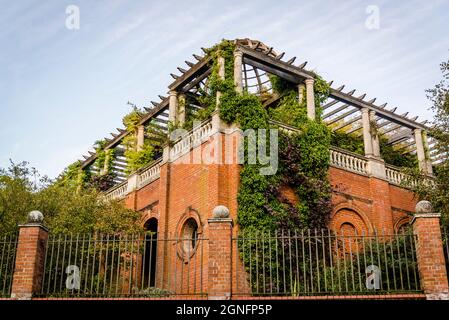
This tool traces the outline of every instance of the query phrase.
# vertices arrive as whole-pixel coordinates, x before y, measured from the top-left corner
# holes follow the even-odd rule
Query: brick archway
[[[401,233],[404,229],[405,228],[409,227],[410,225],[411,218],[408,216],[403,216],[396,221],[394,225],[394,232],[397,233]]]
[[[369,219],[363,212],[363,211],[353,205],[346,203],[335,206],[330,222],[330,227],[334,232],[348,234],[348,233],[361,235],[363,234],[367,235],[373,233],[374,229]]]

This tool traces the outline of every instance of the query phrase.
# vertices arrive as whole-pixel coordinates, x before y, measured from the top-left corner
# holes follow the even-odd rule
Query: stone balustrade
[[[186,135],[180,138],[170,149],[170,159],[173,160],[177,158],[185,153],[190,151],[192,147],[199,145],[212,135],[214,133],[212,119],[209,119],[201,124],[201,125],[195,128]]]
[[[332,147],[330,150],[330,165],[346,170],[357,173],[366,175],[368,172],[367,168],[368,164],[368,160],[363,156],[353,153],[349,152],[345,150]]]
[[[160,177],[160,166],[161,160],[158,160],[158,161],[145,168],[139,173],[138,178],[137,184],[138,188],[139,189],[148,184],[152,182]]]
[[[215,132],[212,120],[207,120],[180,139],[170,149],[170,158],[172,161],[205,141]],[[330,153],[330,165],[338,168],[359,174],[368,175],[368,158],[364,156],[331,146]],[[152,182],[160,177],[160,171],[161,159],[138,172],[137,183],[137,190]],[[406,181],[407,175],[400,170],[402,169],[389,165],[385,165],[385,173],[386,179],[393,184],[402,186],[402,182]],[[126,197],[128,183],[126,181],[109,190],[105,195],[105,200],[120,199]],[[270,121],[271,124],[279,127],[280,129],[289,133],[299,131],[293,127],[282,124],[274,121]]]
[[[129,182],[125,181],[121,183],[108,190],[104,196],[104,198],[106,201],[110,201],[116,199],[121,199],[125,197],[127,193],[128,183]]]

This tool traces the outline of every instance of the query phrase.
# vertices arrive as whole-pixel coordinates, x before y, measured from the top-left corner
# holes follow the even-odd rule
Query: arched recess
[[[362,210],[351,204],[346,203],[338,205],[334,208],[334,212],[331,218],[330,223],[330,227],[334,232],[346,234],[356,234],[360,235],[365,234],[365,235],[373,233],[374,229],[368,217],[364,214]]]
[[[143,282],[145,287],[155,287],[156,271],[157,252],[158,240],[158,221],[155,217],[151,217],[144,222],[145,236],[145,243],[144,254],[142,264],[142,270]]]
[[[410,223],[411,219],[409,216],[403,216],[396,221],[394,225],[394,232],[399,234],[402,233],[406,232],[410,227]]]

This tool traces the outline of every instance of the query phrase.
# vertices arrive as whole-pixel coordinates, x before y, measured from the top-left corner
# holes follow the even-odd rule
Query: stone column
[[[16,254],[16,258],[13,279],[11,294],[11,298],[29,300],[33,295],[41,292],[45,265],[44,264],[46,251],[46,244],[48,237],[48,230],[43,224],[43,214],[38,211],[31,211],[28,215],[28,220],[26,224],[19,226],[19,235]]]
[[[417,237],[416,242],[416,255],[421,285],[428,300],[449,300],[449,295],[448,282],[440,224],[440,213],[433,213],[432,204],[428,201],[420,201],[416,206],[416,212],[412,220],[413,230]]]
[[[208,273],[208,296],[210,300],[223,300],[230,299],[231,295],[232,281],[231,282],[232,276],[231,270],[232,262],[232,249],[231,251],[232,239],[233,222],[229,215],[229,209],[221,205],[214,208],[213,213],[213,218],[208,219],[209,235],[209,250]]]
[[[422,130],[420,129],[415,129],[414,132],[417,155],[419,165],[419,169],[425,172],[426,170],[426,161],[424,148],[422,136]]]
[[[300,104],[302,102],[304,98],[304,94],[306,89],[304,83],[300,83],[298,86],[298,100]]]
[[[177,116],[176,115],[178,123],[182,126],[183,125],[184,125],[186,118],[186,98],[184,94],[180,94],[178,97],[178,101]]]
[[[379,158],[380,158],[380,148],[379,137],[377,132],[377,128],[372,126],[377,122],[375,122],[376,112],[374,111],[370,111],[369,113],[370,127],[372,139],[372,148],[373,156]]]
[[[362,111],[362,116],[363,134],[364,144],[365,156],[372,156],[373,154],[373,149],[371,132],[370,123],[369,110],[368,108],[364,108],[360,111]]]
[[[243,92],[242,73],[242,63],[243,53],[240,51],[236,50],[235,52],[234,50],[234,82],[236,89],[237,93],[241,93]]]
[[[219,79],[224,80],[225,78],[225,60],[223,57],[219,56],[218,59],[218,66],[219,70],[218,71],[218,75]],[[216,98],[216,110],[220,109],[219,108],[220,103],[221,93],[220,91],[217,91]]]
[[[306,79],[305,82],[306,87],[307,105],[307,114],[309,119],[314,120],[316,115],[315,107],[314,90],[314,79]]]
[[[169,121],[173,124],[175,124],[177,120],[176,118],[177,108],[177,92],[173,90],[172,89],[169,93]]]
[[[427,133],[426,131],[422,131],[422,136],[423,140],[425,157],[426,161],[426,173],[430,175],[433,175],[433,171],[432,164],[430,158],[430,150],[429,146]]]
[[[143,149],[145,136],[145,129],[144,125],[139,125],[137,129],[137,151],[141,151]]]

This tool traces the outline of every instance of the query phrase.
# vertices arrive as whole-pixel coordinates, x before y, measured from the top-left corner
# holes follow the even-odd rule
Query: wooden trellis
[[[378,132],[388,138],[388,143],[404,153],[416,153],[416,148],[414,130],[429,131],[425,121],[418,122],[417,117],[409,116],[408,112],[403,114],[396,113],[397,108],[387,108],[387,103],[381,104],[376,104],[376,98],[367,98],[367,94],[357,94],[355,88],[346,92],[344,84],[336,88],[331,80],[329,97],[322,107],[323,111],[322,119],[335,131],[342,130],[347,133],[362,137],[362,109],[367,109],[375,112],[375,120]],[[275,75],[298,85],[303,83],[305,79],[311,79],[315,77],[314,73],[305,69],[307,62],[295,65],[296,56],[284,61],[285,53],[277,54],[272,47],[266,45],[259,41],[247,39],[235,39],[236,49],[242,52],[242,80],[243,90],[258,95],[267,95],[272,97],[264,102],[265,106],[275,107],[282,97],[274,96],[269,75]],[[207,54],[203,56],[192,54],[196,62],[185,61],[186,67],[178,67],[179,74],[171,74],[175,81],[167,87],[190,99],[189,107],[196,111],[203,107],[197,100],[200,95],[208,92],[208,80],[212,70],[212,59]],[[160,102],[152,101],[150,106],[145,107],[146,113],[138,124],[147,126],[151,123],[158,126],[166,134],[169,115],[169,97],[159,96]],[[107,138],[106,149],[115,149],[116,155],[111,169],[116,175],[116,182],[119,183],[125,180],[126,159],[123,155],[122,139],[129,133],[125,130],[118,128],[118,133],[111,133],[112,138]],[[448,156],[440,153],[434,148],[437,142],[433,137],[429,137],[428,145],[432,163],[437,164]],[[82,168],[95,172],[99,171],[94,164],[96,157],[95,152],[90,152],[82,162]]]

